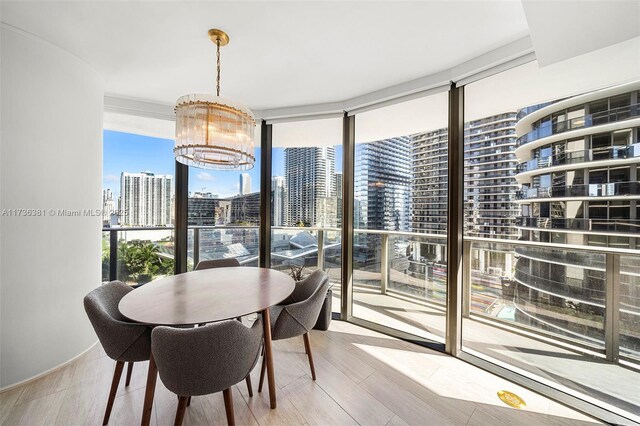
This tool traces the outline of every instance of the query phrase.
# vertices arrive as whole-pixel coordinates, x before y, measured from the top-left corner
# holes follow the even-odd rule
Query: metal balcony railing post
[[[198,265],[199,261],[200,238],[200,229],[198,228],[193,228],[193,264],[194,270],[197,265]]]
[[[318,251],[317,266],[318,270],[324,270],[324,230],[320,229],[317,232]]]
[[[620,255],[613,253],[606,253],[606,282],[605,311],[605,350],[607,362],[617,363],[619,359],[619,332],[620,310]]]
[[[110,229],[110,256],[109,263],[110,267],[109,272],[109,280],[112,281],[117,280],[118,258],[118,231],[114,229]]]
[[[389,239],[387,234],[382,234],[381,237],[381,294],[386,295],[389,281]]]
[[[471,286],[471,252],[472,242],[470,241],[463,240],[462,269],[463,267],[462,276],[462,316],[468,318],[470,314]]]

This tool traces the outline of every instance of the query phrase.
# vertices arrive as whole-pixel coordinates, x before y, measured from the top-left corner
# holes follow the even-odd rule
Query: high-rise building
[[[121,191],[121,219],[120,223],[124,226],[165,226],[171,224],[171,201],[173,193],[173,178],[169,175],[156,175],[150,172],[132,173],[122,172],[120,181]]]
[[[336,205],[337,211],[336,213],[337,217],[337,227],[342,227],[342,217],[343,187],[343,174],[340,172],[336,172],[334,176],[335,178],[335,190],[337,206]]]
[[[331,147],[306,147],[302,148],[285,148],[285,171],[287,194],[287,210],[286,225],[294,226],[300,223],[310,226],[316,225],[318,221],[317,212],[317,198],[322,197],[330,197],[335,196],[335,149]]]
[[[638,124],[640,93],[640,83],[636,82],[571,97],[542,107],[523,110],[516,125],[517,139],[516,155],[519,161],[516,178],[523,188],[517,194],[517,201],[521,208],[521,215],[515,225],[521,230],[523,239],[529,241],[635,249],[640,248],[640,183],[638,177],[640,162],[640,128]],[[551,328],[567,336],[584,336],[604,342],[605,297],[613,290],[607,287],[604,256],[578,251],[556,251],[535,247],[522,246],[515,249],[519,256],[515,269],[517,321],[534,326]],[[628,350],[640,350],[640,330],[637,312],[623,308],[627,300],[640,286],[640,278],[630,272],[634,266],[623,259],[620,269],[620,339]]]
[[[111,215],[115,213],[115,203],[113,197],[112,191],[109,189],[105,189],[107,190],[103,190],[102,205],[102,209],[103,223],[107,224],[111,222]]]
[[[315,226],[320,227],[333,228],[338,226],[338,198],[334,196],[332,197],[316,197],[316,221]]]
[[[240,195],[226,199],[230,202],[230,224],[259,225],[260,221],[260,192],[255,192],[255,193]]]
[[[465,215],[464,228],[465,235],[473,237],[517,239],[520,233],[515,227],[515,221],[519,208],[515,201],[515,194],[518,188],[515,178],[517,159],[515,155],[516,138],[515,134],[516,112],[512,111],[465,123],[464,156],[464,211]]]
[[[491,238],[517,238],[519,233],[515,226],[515,218],[519,210],[514,198],[518,187],[515,177],[517,161],[515,154],[515,134],[516,112],[507,112],[465,123],[464,154],[464,231],[467,236]],[[447,186],[448,176],[447,172],[448,130],[445,128],[416,134],[412,136],[413,156],[413,171],[412,192],[413,210],[412,227],[415,232],[442,234],[446,232],[447,226],[448,199]]]
[[[251,193],[251,176],[247,173],[242,173],[239,177],[239,195],[243,195]]]
[[[448,202],[447,181],[447,170],[448,135],[447,128],[422,132],[411,136],[412,156],[411,154],[413,175],[411,183],[412,215],[412,225],[413,231],[431,234],[445,234],[447,229],[447,210]]]
[[[411,181],[411,137],[397,137],[374,142],[357,144],[355,152],[356,162],[354,174],[354,198],[357,206],[354,213],[354,227],[366,229],[410,231],[411,225],[410,187]]]
[[[343,175],[341,172],[337,172],[334,174],[335,188],[335,194],[337,198],[341,200],[342,198]]]
[[[220,204],[220,200],[212,197],[195,197],[188,197],[188,226],[213,226],[217,224],[218,220],[218,211]]]
[[[287,204],[287,194],[285,177],[281,176],[273,176],[271,188],[272,193],[271,200],[271,208],[272,226],[284,226],[286,222]]]

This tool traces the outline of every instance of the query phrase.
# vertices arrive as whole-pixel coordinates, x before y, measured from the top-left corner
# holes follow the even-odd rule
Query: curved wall
[[[0,218],[0,389],[38,375],[71,359],[90,347],[97,340],[84,312],[82,297],[100,283],[101,215],[66,216],[59,214],[58,209],[73,211],[101,208],[102,160],[103,81],[96,71],[84,62],[53,45],[8,26],[1,25],[1,134],[0,157],[0,209],[4,213]],[[44,209],[44,215],[35,217],[17,216],[9,209]],[[53,216],[50,209],[57,210]]]

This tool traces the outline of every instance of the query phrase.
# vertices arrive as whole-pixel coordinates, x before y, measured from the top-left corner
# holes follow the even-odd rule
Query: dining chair
[[[167,389],[178,395],[179,399],[174,425],[181,426],[190,397],[209,394],[223,391],[227,421],[229,425],[235,425],[232,392],[232,386],[242,381],[253,370],[259,359],[263,335],[261,318],[258,318],[250,328],[235,320],[229,320],[191,329],[180,329],[168,327],[156,327],[152,333],[152,350],[160,378]]]
[[[201,261],[196,265],[195,270],[199,270],[216,268],[227,267],[232,267],[241,266],[239,262],[236,258],[229,258],[227,259],[223,259],[205,260]]]
[[[227,259],[221,259],[207,260],[201,261],[196,265],[195,270],[200,270],[217,268],[230,267],[237,267],[241,266],[239,262],[236,258],[229,258]],[[248,375],[245,379],[248,391],[249,396],[253,397],[251,377]],[[242,318],[238,318],[239,322]],[[205,324],[200,324],[201,327]]]
[[[133,289],[119,281],[112,281],[95,289],[84,297],[84,308],[103,348],[108,356],[116,362],[110,391],[103,421],[103,426],[108,423],[125,362],[128,364],[125,386],[129,386],[134,362],[148,361],[151,353],[151,328],[145,325],[130,322],[119,312],[118,305],[121,299]]]
[[[330,283],[328,274],[320,270],[316,270],[307,278],[296,283],[295,289],[289,297],[279,304],[270,308],[272,341],[296,337],[302,335],[304,340],[305,349],[308,359],[313,381],[316,377],[310,342],[309,332],[316,323],[327,293]],[[263,358],[258,392],[262,391],[266,368],[265,359]]]

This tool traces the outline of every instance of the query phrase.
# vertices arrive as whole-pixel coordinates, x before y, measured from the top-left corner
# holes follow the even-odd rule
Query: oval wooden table
[[[263,318],[265,356],[271,409],[276,408],[276,392],[272,348],[269,308],[285,299],[294,291],[295,283],[291,277],[281,272],[265,268],[243,267],[209,269],[184,273],[155,280],[146,284],[127,294],[119,303],[119,310],[126,317],[133,321],[154,326],[166,325],[171,326],[194,325],[231,319],[261,311]],[[154,358],[151,353],[148,374],[142,420],[142,426],[148,425],[151,417],[157,374]]]

